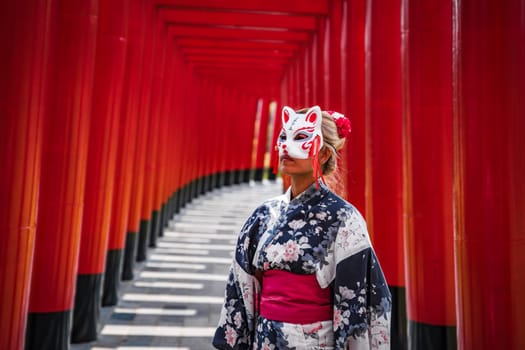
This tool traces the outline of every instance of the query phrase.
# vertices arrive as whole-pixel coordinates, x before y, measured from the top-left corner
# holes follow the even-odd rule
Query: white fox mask
[[[323,145],[323,139],[321,126],[322,124],[322,116],[320,106],[313,106],[305,113],[296,113],[291,107],[284,106],[282,110],[282,122],[283,128],[277,141],[280,157],[286,155],[292,158],[301,159],[313,158],[316,156]]]

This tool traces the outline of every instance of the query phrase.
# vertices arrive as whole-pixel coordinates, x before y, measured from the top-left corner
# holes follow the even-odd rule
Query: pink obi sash
[[[262,287],[260,305],[260,314],[267,319],[277,321],[298,324],[308,324],[321,321],[332,320],[331,288],[322,289],[319,285],[315,274],[304,275],[291,273],[283,270],[268,270],[263,273]]]

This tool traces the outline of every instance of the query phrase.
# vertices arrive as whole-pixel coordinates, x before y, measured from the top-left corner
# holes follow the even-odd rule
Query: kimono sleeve
[[[213,340],[213,346],[218,349],[229,350],[240,350],[251,349],[255,329],[256,315],[257,317],[255,308],[257,296],[260,291],[260,287],[258,282],[254,275],[255,272],[252,266],[252,261],[257,245],[257,239],[264,227],[264,209],[260,208],[249,218],[241,230],[235,251],[235,257],[230,269],[225,291],[225,301],[221,311],[220,319]]]
[[[365,221],[355,208],[341,210],[338,214],[341,220],[336,236],[328,255],[328,263],[321,271],[324,284],[331,282],[333,293],[334,310],[333,319],[335,349],[342,350],[368,350],[372,349],[385,350],[390,349],[390,327],[391,295],[379,263],[370,242]]]
[[[391,296],[379,264],[373,250],[370,247],[348,257],[337,264],[334,286],[334,327],[337,349],[359,350],[378,349],[385,350],[390,349],[390,326]]]

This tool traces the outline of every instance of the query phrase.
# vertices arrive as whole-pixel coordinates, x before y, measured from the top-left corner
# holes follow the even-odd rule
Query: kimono
[[[301,194],[290,200],[291,190],[280,196],[265,202],[254,211],[241,229],[225,291],[225,300],[218,325],[213,340],[213,345],[218,349],[272,349],[276,350],[293,349],[334,349],[339,350],[390,349],[390,328],[391,296],[382,271],[371,244],[364,219],[356,208],[329,190],[322,182],[311,186]],[[321,288],[331,288],[333,311],[332,321],[307,325],[299,325],[269,320],[259,315],[258,304],[260,285],[256,275],[257,271],[265,271],[279,269],[298,274],[314,274]]]

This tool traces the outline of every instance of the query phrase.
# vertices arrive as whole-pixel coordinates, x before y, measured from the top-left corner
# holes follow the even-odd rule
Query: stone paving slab
[[[162,237],[158,241],[158,247],[148,250],[148,260],[137,265],[135,280],[122,282],[121,297],[117,306],[101,309],[101,331],[97,342],[71,345],[73,350],[212,350],[211,339],[218,320],[223,300],[225,284],[238,232],[249,215],[262,202],[281,193],[282,185],[280,181],[236,185],[219,189],[195,199],[171,220]]]

